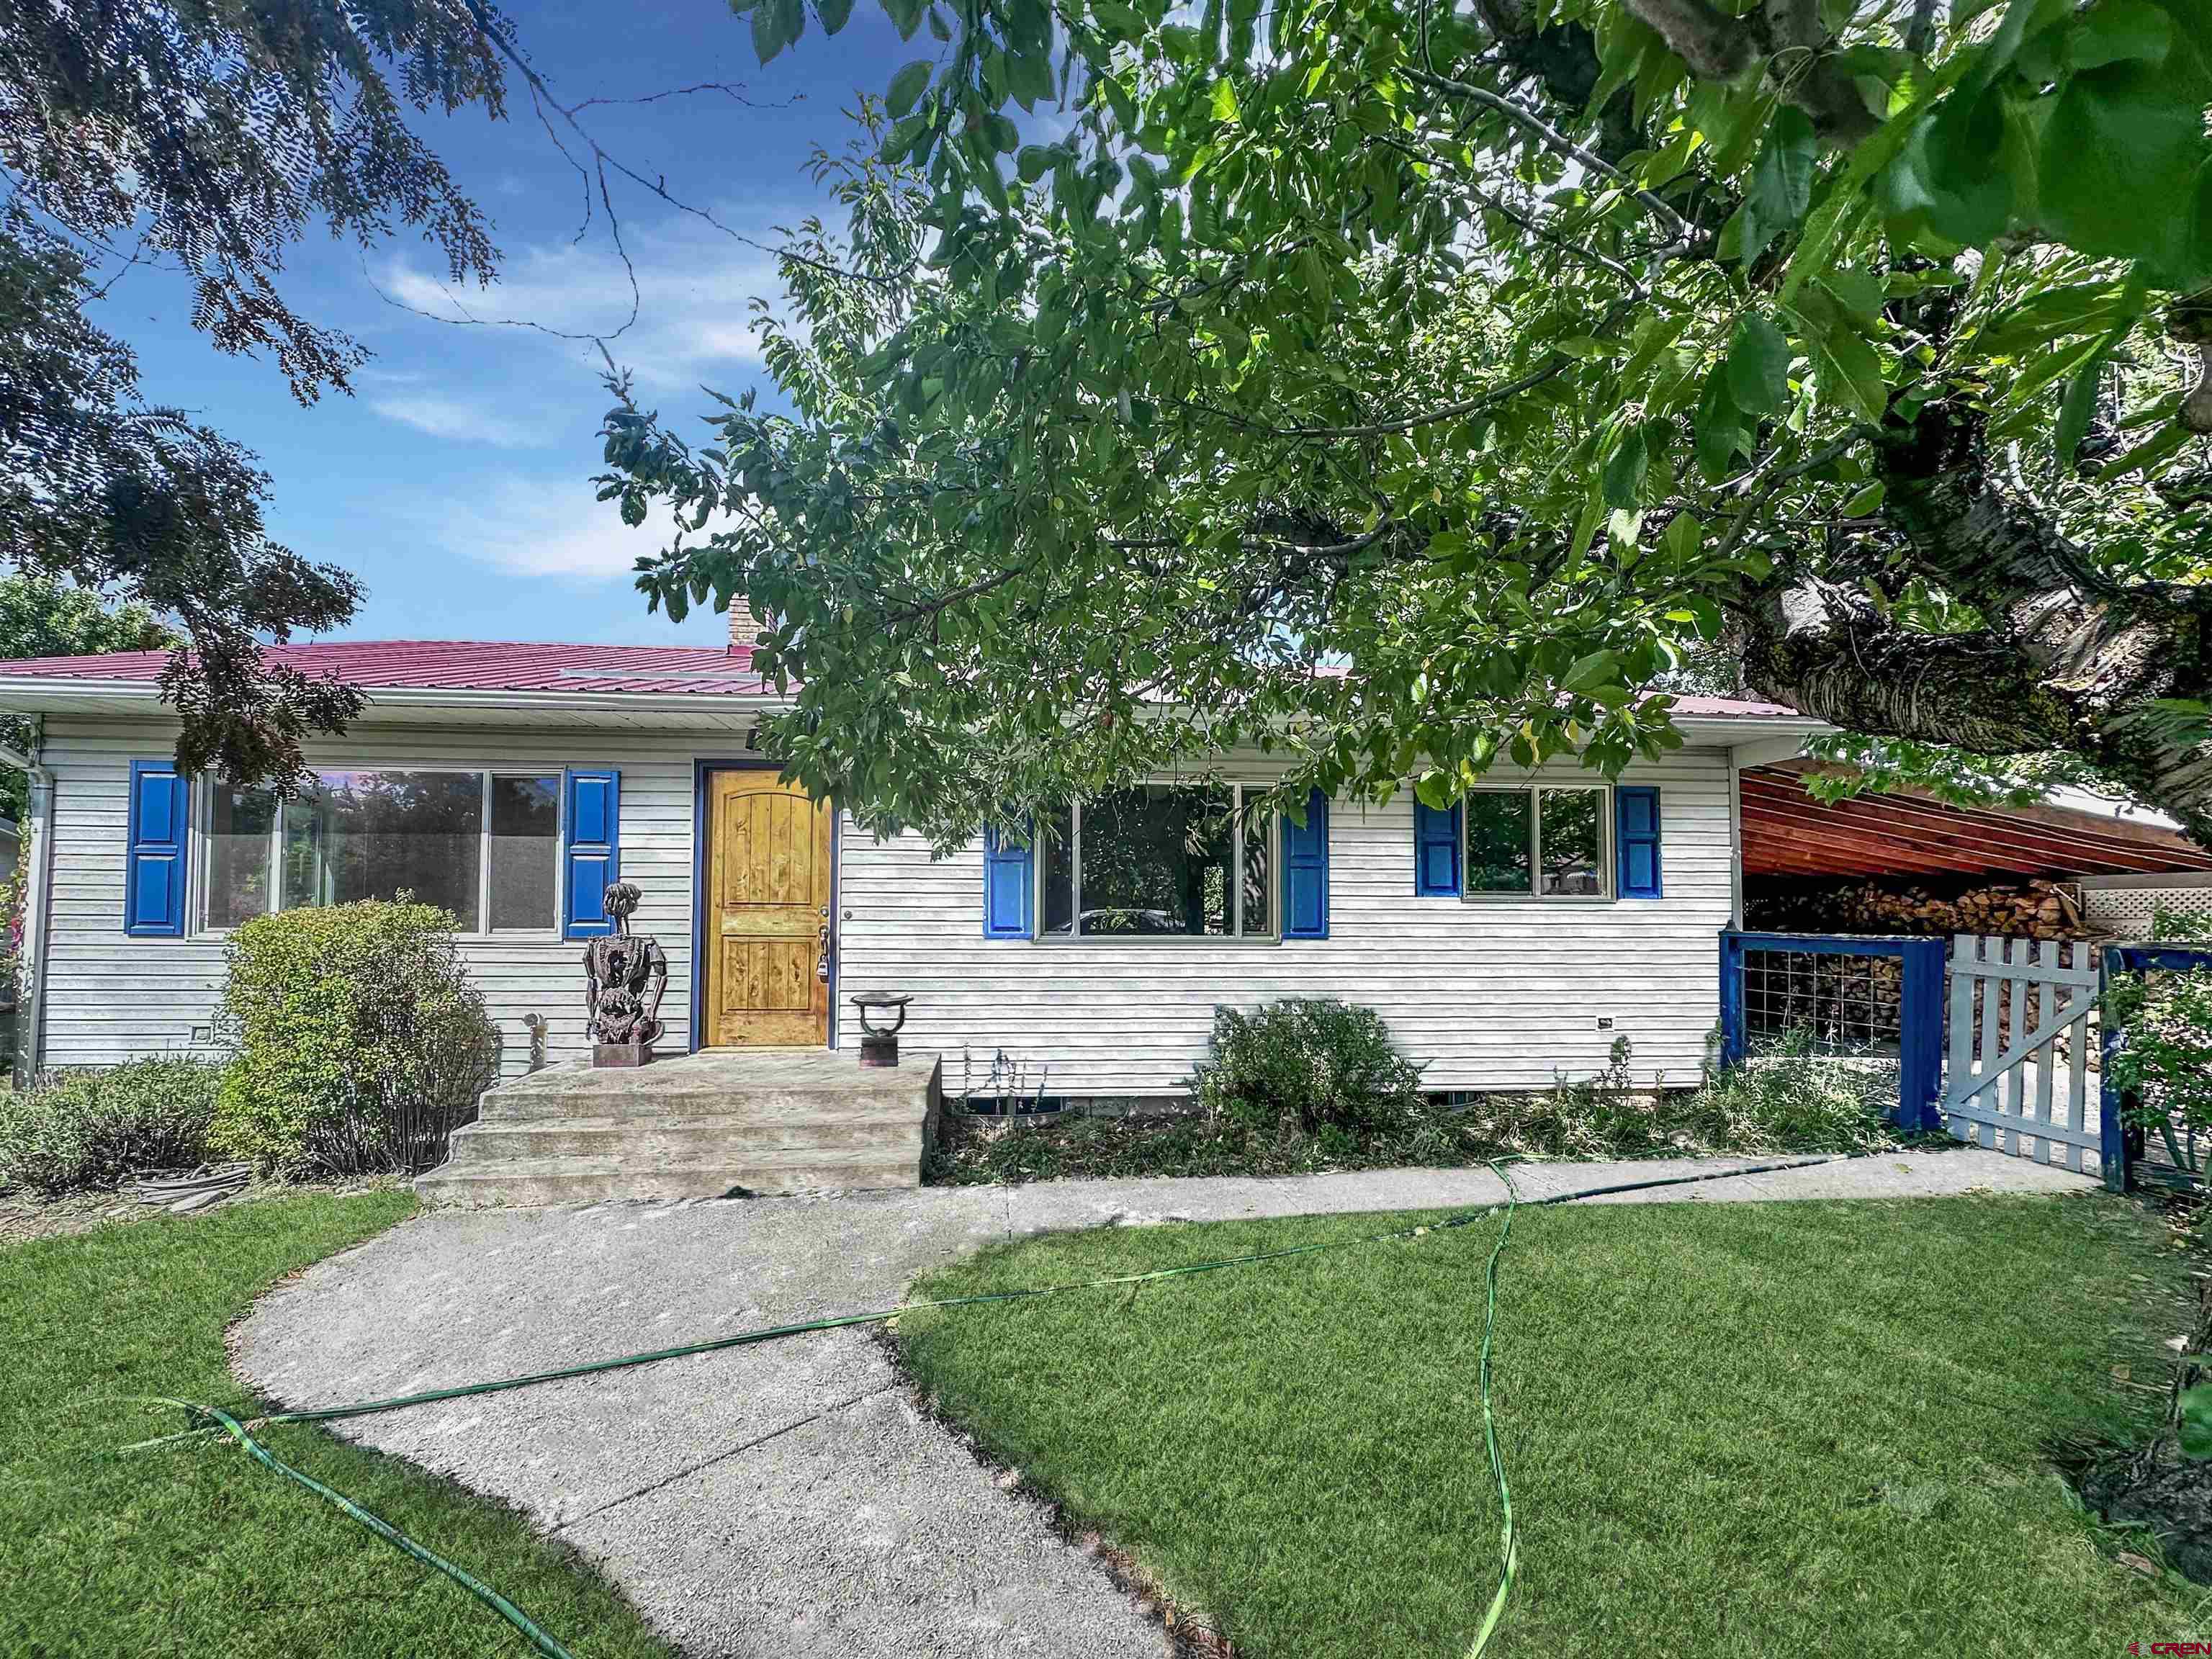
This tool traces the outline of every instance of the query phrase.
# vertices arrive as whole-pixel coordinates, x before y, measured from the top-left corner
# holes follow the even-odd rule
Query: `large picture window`
[[[225,929],[269,910],[392,898],[402,891],[453,912],[462,933],[552,930],[556,921],[561,782],[559,775],[419,769],[319,771],[300,793],[281,800],[269,791],[216,785],[207,791],[205,926]]]
[[[1510,897],[1601,900],[1613,896],[1610,791],[1603,786],[1565,785],[1474,790],[1465,799],[1465,894],[1470,899]]]
[[[1103,793],[1048,824],[1038,855],[1040,936],[1048,938],[1274,937],[1278,932],[1275,816],[1252,809],[1243,786],[1155,783]]]

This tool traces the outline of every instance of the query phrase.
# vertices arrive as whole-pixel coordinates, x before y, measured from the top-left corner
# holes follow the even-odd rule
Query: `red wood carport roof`
[[[2212,855],[2176,830],[2156,824],[2049,804],[2021,808],[1961,809],[1917,793],[1872,793],[1827,805],[1807,793],[1803,775],[1812,762],[1745,770],[1739,777],[1745,873],[1781,877],[2076,876],[2212,871]]]

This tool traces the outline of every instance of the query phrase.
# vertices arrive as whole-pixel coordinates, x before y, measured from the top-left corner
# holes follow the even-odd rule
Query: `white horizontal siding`
[[[56,775],[52,915],[44,1011],[44,1063],[55,1066],[114,1063],[142,1054],[192,1048],[194,1027],[209,1027],[219,1003],[223,971],[222,938],[198,933],[179,939],[126,938],[122,930],[130,760],[166,756],[175,738],[169,724],[49,719],[44,758]],[[325,768],[621,768],[621,872],[643,890],[635,927],[662,942],[672,972],[661,1012],[670,1030],[664,1045],[681,1050],[689,1034],[695,755],[724,758],[741,750],[742,739],[702,735],[358,727],[344,737],[309,744],[310,763]],[[527,1066],[526,1014],[545,1018],[550,1058],[574,1058],[584,1054],[581,945],[546,933],[463,940],[460,950],[501,1032],[503,1070]]]
[[[1200,941],[1098,944],[986,940],[982,936],[981,844],[938,862],[917,836],[879,843],[842,824],[839,995],[878,988],[915,994],[906,1041],[909,1054],[944,1057],[949,1088],[961,1088],[964,1055],[980,1076],[1000,1048],[1054,1094],[1172,1094],[1205,1053],[1215,1005],[1251,1006],[1290,996],[1335,995],[1376,1007],[1434,1088],[1528,1087],[1600,1067],[1615,1034],[1630,1038],[1639,1079],[1693,1079],[1717,1014],[1717,934],[1729,915],[1729,769],[1721,750],[1688,750],[1626,777],[1662,788],[1665,900],[1594,905],[1414,897],[1410,799],[1373,811],[1340,804],[1331,815],[1331,938],[1275,945]],[[56,775],[53,886],[44,1026],[46,1065],[103,1064],[190,1045],[216,1011],[223,970],[220,937],[133,940],[121,932],[129,761],[167,753],[175,733],[167,723],[50,717],[44,757]],[[724,735],[362,727],[308,750],[320,767],[620,766],[623,874],[644,891],[637,925],[668,951],[667,1046],[681,1049],[690,1033],[694,757],[730,758],[742,744]],[[527,1063],[526,1014],[545,1018],[552,1059],[583,1054],[580,945],[547,936],[464,941],[461,949],[501,1030],[507,1068]]]
[[[904,1042],[909,1051],[944,1058],[948,1091],[981,1086],[996,1053],[1019,1065],[1021,1087],[1053,1095],[1173,1094],[1206,1054],[1215,1006],[1251,1006],[1286,997],[1334,996],[1376,1008],[1433,1089],[1537,1087],[1602,1067],[1615,1036],[1629,1038],[1638,1080],[1694,1081],[1717,1016],[1717,933],[1729,920],[1732,860],[1727,758],[1720,750],[1685,750],[1661,763],[1633,766],[1622,781],[1661,787],[1664,899],[1598,903],[1421,898],[1413,894],[1413,805],[1404,793],[1380,810],[1338,803],[1330,814],[1330,938],[1273,944],[1188,940],[1083,942],[989,940],[981,936],[982,860],[980,845],[934,862],[917,836],[877,843],[844,825],[841,993],[879,989],[914,994]],[[1587,781],[1589,775],[1564,767],[1561,779]]]

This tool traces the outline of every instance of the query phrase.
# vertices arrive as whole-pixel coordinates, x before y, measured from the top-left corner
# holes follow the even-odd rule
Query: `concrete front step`
[[[748,1115],[672,1119],[564,1118],[520,1121],[481,1121],[453,1132],[451,1160],[464,1170],[549,1157],[605,1159],[629,1166],[666,1163],[707,1165],[879,1163],[900,1158],[918,1165],[923,1149],[924,1122],[919,1118],[855,1117],[755,1120]]]
[[[783,1194],[822,1191],[910,1188],[919,1185],[918,1161],[909,1158],[876,1163],[665,1164],[642,1168],[607,1159],[556,1158],[516,1161],[491,1166],[460,1167],[451,1162],[415,1181],[415,1189],[426,1202],[461,1206],[528,1206],[623,1200],[665,1200]]]
[[[518,1122],[552,1119],[647,1120],[742,1116],[756,1120],[872,1117],[914,1121],[926,1114],[938,1088],[935,1062],[872,1070],[860,1068],[850,1054],[817,1050],[797,1054],[714,1051],[666,1059],[635,1070],[595,1069],[579,1064],[555,1066],[492,1088],[480,1099],[480,1121]]]
[[[563,1064],[493,1087],[480,1098],[478,1121],[453,1133],[449,1160],[414,1183],[427,1202],[520,1206],[629,1199],[658,1200],[814,1191],[915,1188],[940,1103],[940,1072],[933,1060],[896,1068],[862,1069],[849,1051],[714,1051],[673,1057],[631,1070]]]

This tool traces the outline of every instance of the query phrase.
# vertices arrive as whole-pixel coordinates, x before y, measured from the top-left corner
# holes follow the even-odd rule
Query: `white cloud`
[[[552,441],[556,434],[541,421],[520,420],[489,405],[439,393],[429,392],[372,398],[368,407],[379,415],[442,440],[477,442],[505,448],[539,447]]]
[[[377,280],[384,292],[399,303],[477,333],[535,338],[596,369],[600,361],[590,338],[560,339],[562,335],[607,337],[617,362],[635,370],[641,386],[688,388],[761,361],[749,301],[757,294],[776,299],[781,293],[772,257],[695,219],[672,218],[624,227],[624,241],[635,276],[635,319],[627,325],[633,303],[630,274],[603,234],[580,244],[556,242],[525,246],[507,256],[500,278],[488,288],[454,284],[403,258],[389,262]],[[774,240],[773,215],[755,211],[740,228],[766,241]]]
[[[597,501],[589,480],[572,475],[543,478],[510,473],[486,477],[465,500],[448,500],[434,509],[426,529],[441,545],[458,556],[523,575],[592,584],[629,574],[638,556],[659,553],[673,540],[673,518],[665,508],[655,507],[642,526],[624,526],[615,503]]]

